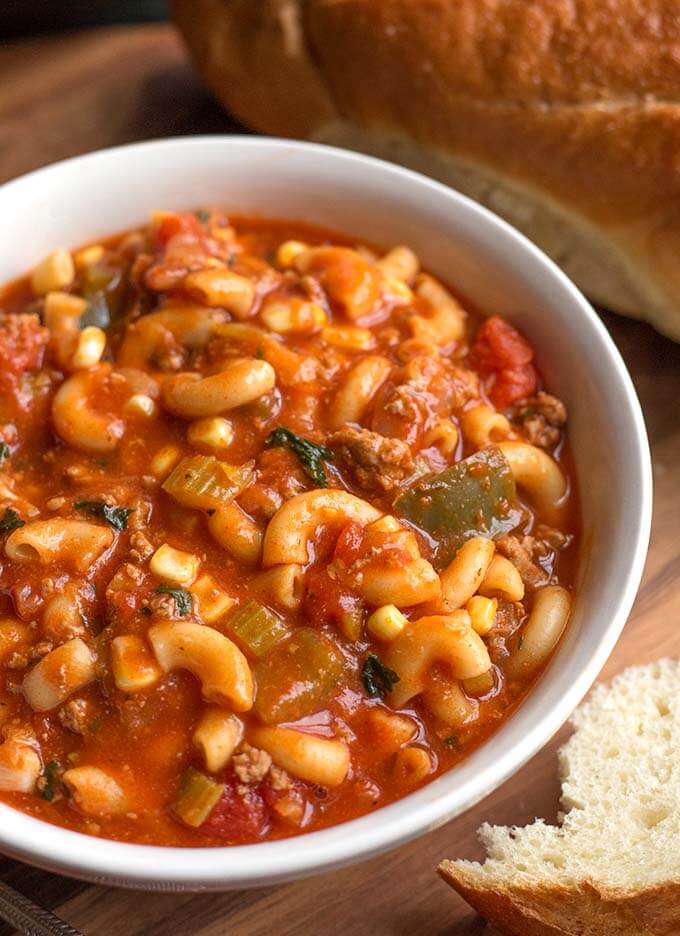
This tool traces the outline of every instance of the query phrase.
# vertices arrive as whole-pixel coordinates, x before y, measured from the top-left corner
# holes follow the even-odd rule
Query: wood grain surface
[[[478,857],[475,830],[482,821],[516,824],[528,823],[537,815],[553,819],[557,811],[556,749],[567,733],[565,729],[538,756],[504,786],[463,817],[389,855],[331,874],[288,885],[219,895],[140,894],[80,883],[0,858],[0,876],[86,934],[126,936],[271,936],[329,936],[340,933],[356,936],[474,936],[491,936],[491,930],[436,876],[434,868],[442,857]],[[232,132],[238,127],[223,114],[193,76],[172,27],[160,25],[111,28],[0,44],[0,182],[64,157],[128,141],[179,134]],[[602,675],[605,679],[628,665],[680,652],[680,406],[680,347],[656,335],[650,327],[605,314],[605,321],[628,363],[643,404],[653,449],[656,490],[652,545],[642,587],[626,630]],[[12,932],[0,923],[0,936]]]

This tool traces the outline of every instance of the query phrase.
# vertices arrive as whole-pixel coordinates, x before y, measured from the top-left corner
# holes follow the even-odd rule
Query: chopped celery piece
[[[226,628],[237,640],[244,650],[255,657],[260,658],[264,656],[289,633],[289,628],[274,612],[255,601],[251,600],[237,609],[231,614],[226,623]]]
[[[482,696],[486,695],[493,690],[495,685],[493,667],[487,671],[477,676],[466,679],[462,681],[463,688],[468,695],[477,696]]]
[[[218,783],[192,767],[188,767],[182,776],[177,796],[172,808],[176,815],[188,825],[197,828],[204,823],[221,797],[225,786]]]
[[[253,474],[253,462],[240,466],[235,466],[220,461],[213,456],[197,455],[182,458],[162,485],[163,489],[183,506],[206,510],[216,509],[231,502],[251,481]]]
[[[439,473],[426,476],[418,480],[395,501],[394,512],[428,535],[436,546],[435,565],[439,570],[449,564],[462,542],[473,536],[481,535],[493,538],[507,532],[517,526],[521,518],[516,501],[516,489],[512,471],[501,450],[496,446],[489,446]]]
[[[253,710],[264,723],[291,722],[321,710],[327,701],[337,693],[344,666],[344,660],[338,647],[327,637],[312,628],[299,628],[286,640],[280,643],[269,655],[255,666],[257,693]]]

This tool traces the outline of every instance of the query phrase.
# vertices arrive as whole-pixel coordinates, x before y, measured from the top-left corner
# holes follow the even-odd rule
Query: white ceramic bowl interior
[[[583,556],[572,622],[548,670],[522,707],[493,737],[455,769],[397,803],[346,824],[286,841],[217,849],[184,849],[132,845],[96,839],[47,824],[0,804],[0,851],[40,866],[90,880],[154,889],[223,889],[274,883],[337,867],[397,846],[461,813],[502,783],[548,741],[587,691],[609,655],[623,627],[639,583],[648,542],[651,510],[651,470],[643,418],[626,368],[598,317],[575,287],[537,248],[499,218],[441,184],[381,161],[317,145],[248,137],[207,137],[160,141],[117,148],[70,160],[33,173],[0,188],[0,283],[18,276],[56,246],[74,246],[143,223],[152,209],[186,209],[215,204],[235,212],[305,220],[382,245],[410,244],[432,272],[451,283],[482,310],[507,317],[531,338],[549,387],[566,401],[570,414],[570,442],[575,459],[583,513]]]

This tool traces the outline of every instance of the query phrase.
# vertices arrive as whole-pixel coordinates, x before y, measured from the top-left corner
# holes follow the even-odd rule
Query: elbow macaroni
[[[149,631],[149,638],[156,658],[162,670],[167,673],[175,669],[186,669],[193,673],[201,683],[204,699],[229,707],[238,713],[248,711],[252,706],[254,698],[254,689],[251,670],[245,657],[232,641],[218,631],[202,624],[168,621],[153,626]]]

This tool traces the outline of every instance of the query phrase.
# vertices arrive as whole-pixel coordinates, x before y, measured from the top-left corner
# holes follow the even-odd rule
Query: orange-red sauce
[[[437,347],[414,337],[413,315],[430,315],[411,283],[399,295],[374,272],[374,257],[367,248],[340,267],[327,259],[303,275],[277,261],[276,251],[284,241],[355,246],[349,240],[297,223],[230,218],[214,213],[164,217],[142,230],[108,240],[94,263],[82,263],[65,291],[108,309],[107,344],[102,360],[112,374],[133,366],[152,375],[156,389],[180,370],[208,374],[240,354],[270,361],[276,372],[276,390],[256,401],[224,414],[233,428],[233,442],[221,452],[187,442],[189,420],[171,416],[157,398],[152,417],[124,409],[140,380],[93,382],[91,405],[102,414],[122,417],[125,430],[113,451],[88,453],[68,445],[55,432],[51,411],[55,393],[72,371],[42,323],[46,297],[34,294],[29,276],[4,288],[0,301],[0,434],[9,455],[0,465],[0,516],[9,507],[23,520],[76,517],[107,525],[73,506],[84,500],[130,508],[127,530],[115,531],[114,545],[86,571],[75,575],[70,563],[0,560],[0,617],[29,625],[30,642],[0,649],[0,700],[5,738],[20,727],[31,733],[50,781],[43,775],[32,793],[0,792],[5,802],[47,821],[100,836],[141,843],[206,847],[284,837],[332,825],[375,810],[450,769],[493,733],[532,687],[537,673],[517,682],[504,678],[504,664],[519,639],[534,597],[531,582],[521,604],[500,600],[495,627],[484,639],[493,659],[492,688],[471,704],[474,717],[453,727],[436,719],[417,696],[405,708],[415,731],[408,743],[428,753],[430,772],[414,778],[400,768],[396,744],[371,722],[375,708],[390,712],[389,696],[369,698],[361,677],[368,652],[384,657],[386,645],[369,637],[365,620],[375,609],[334,573],[340,530],[334,525],[318,528],[303,577],[305,593],[297,610],[282,608],[262,587],[260,566],[243,564],[209,534],[205,512],[181,506],[166,493],[150,467],[159,450],[176,446],[178,456],[212,454],[234,466],[254,461],[254,477],[237,501],[262,531],[285,499],[316,486],[291,450],[264,446],[269,433],[282,426],[317,444],[333,445],[328,413],[349,369],[369,354],[386,357],[393,369],[359,419],[363,429],[406,442],[414,462],[424,459],[430,471],[441,470],[475,450],[462,433],[452,454],[424,441],[436,420],[460,427],[460,413],[483,401],[512,416],[511,406],[543,386],[522,338],[501,334],[501,347],[474,345],[482,317],[468,310],[465,338]],[[212,780],[226,784],[224,795],[201,828],[190,828],[172,811],[180,779],[187,766],[206,772],[191,737],[204,706],[199,682],[190,672],[175,670],[144,691],[124,693],[111,675],[110,644],[115,635],[144,635],[164,613],[155,590],[161,582],[133,542],[139,532],[154,550],[164,543],[200,557],[200,566],[234,602],[233,608],[211,625],[230,637],[229,616],[251,597],[270,608],[293,632],[303,625],[324,633],[341,653],[345,667],[331,699],[304,716],[298,727],[321,736],[340,738],[349,748],[351,766],[344,782],[333,789],[292,777],[286,793],[272,791],[270,775],[251,785],[239,782],[230,764]],[[327,323],[272,339],[218,334],[197,343],[161,331],[153,359],[143,360],[129,337],[146,316],[173,305],[202,305],[183,285],[186,273],[212,264],[251,279],[257,290],[244,323],[266,329],[260,311],[272,293],[314,302],[323,310]],[[34,713],[21,692],[25,675],[59,641],[45,636],[42,624],[49,601],[75,580],[83,623],[79,633],[97,657],[97,678],[53,711]],[[111,775],[125,792],[129,808],[120,815],[86,815],[60,776],[73,765],[96,766]],[[558,524],[566,542],[532,557],[544,580],[572,587],[579,543],[574,490]],[[328,484],[351,491],[389,514],[395,497],[413,480],[408,472],[389,489],[358,479],[350,464],[326,461]],[[372,342],[369,350],[343,350],[323,337],[328,325],[365,328]],[[516,535],[530,534],[547,520],[525,499]],[[571,476],[561,427],[546,448]],[[338,626],[338,613],[349,603],[359,623],[354,640]],[[128,564],[134,567],[133,582],[119,592],[111,589],[112,578]],[[74,727],[60,711],[74,699],[84,717]],[[348,314],[360,290],[369,311],[353,320]],[[510,426],[514,439],[526,438],[526,425],[516,413]],[[431,542],[418,535],[421,556],[432,559]],[[248,711],[239,715],[247,732],[258,716]],[[292,809],[276,810],[281,795],[291,797]],[[418,606],[401,609],[412,622],[420,617]],[[8,321],[32,314],[20,331]],[[217,307],[224,323],[236,319]]]

